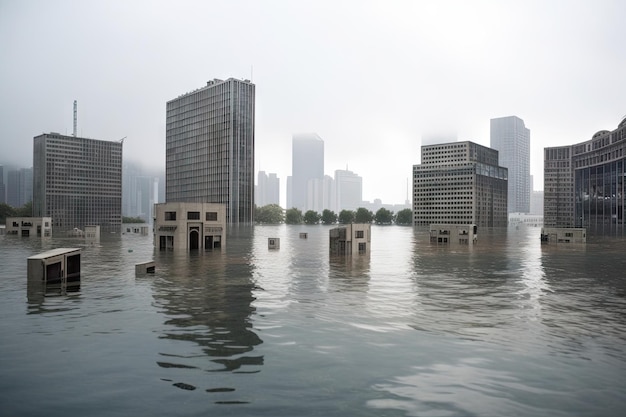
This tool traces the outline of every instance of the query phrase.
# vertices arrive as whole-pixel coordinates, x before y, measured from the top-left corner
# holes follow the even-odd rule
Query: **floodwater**
[[[183,253],[153,251],[151,235],[104,236],[98,245],[67,239],[34,239],[0,235],[0,415],[5,416],[434,416],[621,416],[626,399],[626,240],[589,240],[586,245],[540,245],[538,228],[483,230],[474,246],[441,246],[429,244],[426,230],[395,226],[372,226],[371,255],[342,258],[328,256],[328,226],[278,226],[231,229],[224,249],[211,252]],[[82,247],[81,290],[64,296],[27,291],[26,266],[28,257],[56,247]],[[154,275],[135,276],[135,264],[153,259],[157,265]],[[268,238],[280,238],[280,250],[268,250]],[[299,232],[308,232],[308,239],[299,238]]]

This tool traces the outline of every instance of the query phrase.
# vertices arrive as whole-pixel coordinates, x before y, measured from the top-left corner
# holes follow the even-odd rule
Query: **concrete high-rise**
[[[254,220],[254,166],[255,144],[255,85],[248,80],[239,80],[230,78],[226,80],[215,79],[208,82],[206,86],[180,96],[167,102],[166,141],[166,202],[193,202],[222,203],[226,205],[226,224],[251,224]]]
[[[14,208],[21,207],[32,200],[33,188],[33,172],[32,168],[23,168],[16,170],[12,170],[8,172],[8,179],[6,189],[6,202]]]
[[[0,204],[5,203],[6,201],[6,193],[4,179],[4,168],[1,164],[0,167]]]
[[[622,236],[626,234],[626,118],[625,116],[614,131],[602,130],[594,134],[590,140],[567,146],[544,148],[544,227],[584,227],[592,234],[601,235],[617,235]]]
[[[34,137],[33,158],[33,217],[52,217],[53,235],[76,228],[83,230],[87,225],[99,225],[102,232],[120,232],[122,220],[121,210],[122,204],[122,142],[115,142],[61,135],[57,133],[49,133]]]
[[[335,178],[336,202],[337,206],[334,210],[338,213],[344,210],[356,211],[362,204],[362,177],[349,170],[335,170]]]
[[[292,140],[292,168],[291,195],[288,201],[291,201],[291,206],[299,209],[303,211],[317,206],[319,201],[324,200],[322,195],[316,195],[321,189],[319,182],[323,183],[324,177],[324,142],[318,135],[314,133],[308,134],[294,134]]]
[[[507,212],[512,213],[528,213],[530,209],[531,182],[530,173],[530,130],[526,128],[523,120],[515,116],[504,117],[491,119],[490,124],[490,147],[498,151],[500,165],[508,169],[508,205]]]
[[[506,227],[508,223],[507,212],[507,169],[498,165],[498,151],[471,142],[465,141],[425,146],[421,146],[421,158],[422,164],[413,166],[413,225],[429,225],[433,223],[460,224],[474,224],[481,227]]]
[[[279,195],[280,182],[275,172],[267,174],[265,171],[258,171],[257,188],[255,195],[256,201],[256,205],[260,207],[271,204],[280,205],[280,193]]]

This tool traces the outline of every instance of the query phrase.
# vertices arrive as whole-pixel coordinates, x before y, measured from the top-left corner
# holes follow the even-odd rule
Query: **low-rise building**
[[[49,237],[52,233],[52,221],[51,217],[8,217],[6,220],[6,229],[5,231],[6,235],[16,235],[26,237]]]
[[[330,239],[329,244],[330,253],[336,255],[357,255],[370,253],[371,235],[371,224],[365,223],[354,223],[331,229],[329,232]]]
[[[586,243],[586,228],[541,228],[541,241],[547,243]]]
[[[430,243],[447,244],[455,243],[462,244],[472,244],[476,242],[478,237],[477,230],[477,226],[473,224],[460,225],[454,224],[430,224]]]
[[[224,246],[226,238],[226,205],[219,203],[173,202],[154,204],[154,244],[157,249],[195,250],[210,250]]]

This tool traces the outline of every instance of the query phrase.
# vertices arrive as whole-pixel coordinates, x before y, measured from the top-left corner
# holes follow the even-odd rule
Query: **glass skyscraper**
[[[552,227],[585,227],[591,234],[602,235],[624,235],[626,231],[624,226],[626,213],[626,116],[614,131],[600,130],[588,141],[569,146],[545,148],[544,171],[544,225]]]
[[[530,130],[525,127],[523,120],[515,116],[490,119],[490,147],[499,151],[499,160],[501,166],[508,168],[508,205],[507,212],[512,213],[530,213],[531,182],[530,171]]]
[[[178,97],[167,102],[166,139],[166,202],[201,202],[226,204],[226,223],[231,224],[243,223],[250,224],[254,221],[254,165],[255,85],[248,80],[239,80],[230,78],[226,80],[213,79],[204,87]]]

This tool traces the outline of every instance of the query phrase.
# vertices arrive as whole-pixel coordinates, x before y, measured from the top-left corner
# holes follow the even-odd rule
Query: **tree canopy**
[[[255,207],[255,222],[261,224],[279,224],[285,222],[285,216],[282,209],[279,205],[275,204],[271,204],[260,207]]]
[[[349,224],[353,222],[354,222],[355,216],[355,215],[354,211],[348,210],[342,210],[339,214],[338,219],[339,223],[344,224]]]
[[[396,216],[396,224],[401,225],[411,225],[413,221],[412,217],[413,215],[412,210],[408,208],[399,211]]]
[[[359,207],[361,208],[358,208],[355,215],[355,220],[353,220],[357,223],[371,223],[374,218],[374,214],[369,210],[365,209],[367,208]]]
[[[294,207],[286,210],[285,219],[285,223],[288,224],[302,224],[303,220],[303,216],[301,210],[298,209]]]
[[[328,209],[324,209],[322,213],[321,218],[322,223],[326,225],[334,224],[337,222],[338,218],[337,214],[335,212]]]
[[[304,215],[304,222],[307,224],[318,224],[321,218],[321,216],[316,211],[312,210],[308,210]]]
[[[32,201],[30,201],[23,206],[15,208],[8,204],[4,203],[0,203],[0,224],[5,224],[7,217],[32,217]]]
[[[388,224],[392,224],[394,219],[394,217],[393,212],[383,207],[380,207],[382,208],[378,209],[375,215],[375,223],[381,225]]]

